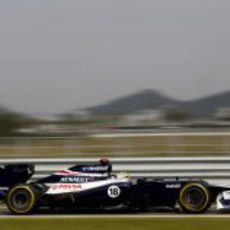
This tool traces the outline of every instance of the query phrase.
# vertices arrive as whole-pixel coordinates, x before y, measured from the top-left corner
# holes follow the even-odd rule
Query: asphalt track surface
[[[168,218],[172,219],[187,218],[230,218],[230,210],[222,211],[217,211],[212,209],[207,212],[203,214],[192,214],[176,213],[171,211],[165,210],[156,210],[152,212],[148,212],[142,213],[139,212],[117,211],[112,210],[108,211],[96,211],[92,212],[88,211],[73,211],[63,210],[59,211],[41,210],[37,213],[29,215],[13,215],[4,207],[0,207],[0,219],[21,219],[26,218],[30,219],[32,218],[37,219],[41,218],[42,219],[53,219],[64,218],[68,219],[75,218],[127,218]]]

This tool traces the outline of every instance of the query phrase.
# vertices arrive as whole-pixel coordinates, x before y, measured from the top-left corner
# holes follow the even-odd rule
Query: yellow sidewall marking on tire
[[[7,203],[11,210],[16,213],[19,214],[23,214],[29,212],[33,207],[35,203],[35,196],[34,192],[29,188],[31,187],[25,186],[17,186],[15,187],[11,190],[10,191],[8,195],[7,196]],[[30,203],[27,208],[23,210],[19,210],[11,205],[11,197],[13,193],[17,190],[19,189],[23,189],[27,190],[30,194],[31,196]]]
[[[183,207],[189,211],[195,212],[199,212],[203,210],[208,204],[210,199],[210,196],[208,191],[206,187],[201,184],[195,183],[191,183],[186,185],[185,185],[182,189],[179,196],[179,201]],[[204,204],[201,208],[197,209],[192,208],[191,206],[184,201],[183,196],[184,194],[183,193],[189,188],[191,187],[194,186],[198,187],[204,192],[206,200]]]

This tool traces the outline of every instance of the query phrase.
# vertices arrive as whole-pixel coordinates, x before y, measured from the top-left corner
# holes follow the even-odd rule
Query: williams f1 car
[[[76,165],[66,170],[62,170],[42,179],[34,180],[29,180],[34,172],[34,166],[29,164],[13,165],[6,165],[0,169],[0,196],[5,202],[9,210],[15,214],[29,214],[41,207],[56,208],[68,208],[75,209],[82,208],[106,210],[119,207],[125,207],[131,210],[143,211],[147,211],[153,208],[160,207],[174,209],[179,206],[182,211],[189,213],[201,213],[206,211],[217,199],[221,200],[222,197],[229,188],[210,184],[203,180],[184,178],[173,178],[169,179],[157,178],[143,178],[135,179],[121,173],[115,174],[112,171],[112,165],[108,160],[102,159],[99,163],[84,165]]]

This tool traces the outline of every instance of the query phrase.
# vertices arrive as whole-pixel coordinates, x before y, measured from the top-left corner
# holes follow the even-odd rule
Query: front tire
[[[17,214],[27,214],[31,213],[34,209],[36,204],[37,197],[34,188],[30,185],[15,185],[17,186],[12,187],[9,191],[6,198],[6,203],[8,208],[12,213]]]
[[[211,205],[210,198],[210,193],[207,187],[200,183],[187,183],[181,190],[179,196],[179,204],[183,211],[187,212],[188,213],[202,213],[206,211],[210,206]]]

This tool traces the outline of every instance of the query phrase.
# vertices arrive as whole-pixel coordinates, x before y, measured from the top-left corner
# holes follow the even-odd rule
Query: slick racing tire
[[[9,190],[9,191],[6,198],[6,203],[8,208],[12,213],[17,214],[28,214],[32,212],[34,210],[36,203],[37,198],[35,190],[31,185],[17,185],[13,187]]]
[[[189,213],[200,213],[204,212],[209,208],[211,204],[210,199],[210,193],[208,189],[203,184],[199,183],[187,183],[181,190],[179,196],[179,204],[183,211]]]

